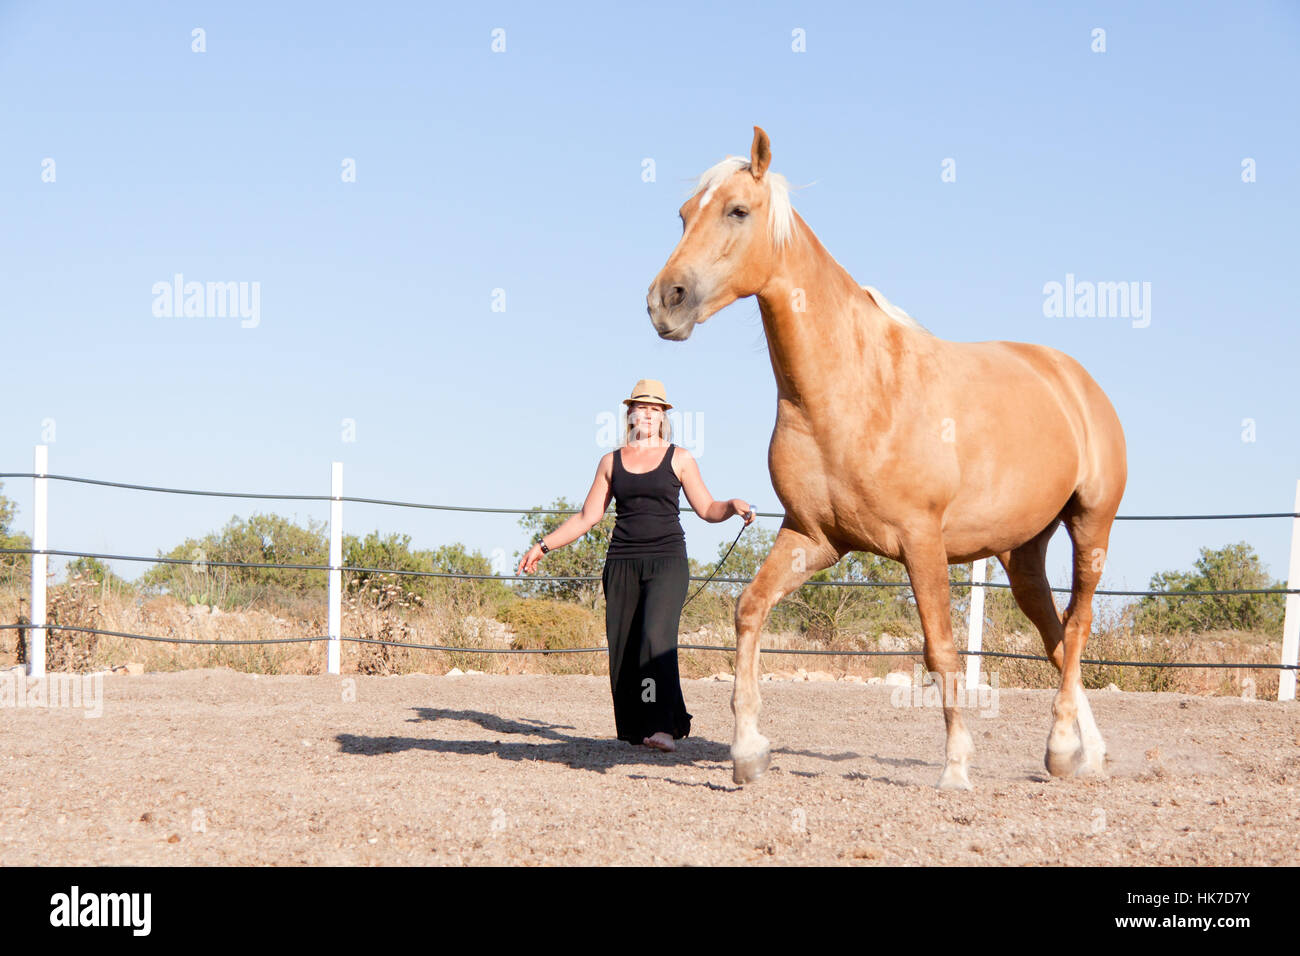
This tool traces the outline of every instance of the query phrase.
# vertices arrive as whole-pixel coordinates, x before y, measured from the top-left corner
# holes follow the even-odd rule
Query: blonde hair
[[[633,404],[626,405],[625,420],[624,446],[630,444],[633,436],[633,425],[631,420]],[[663,441],[671,442],[671,424],[668,417],[667,411],[662,405],[658,406],[664,411],[660,427],[659,436]],[[657,403],[642,403],[646,404],[659,404]]]

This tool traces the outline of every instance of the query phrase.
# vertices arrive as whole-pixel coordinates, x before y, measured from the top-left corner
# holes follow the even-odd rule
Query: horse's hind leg
[[[735,618],[737,652],[732,708],[735,719],[735,732],[731,749],[734,783],[743,784],[755,780],[766,770],[770,761],[770,742],[758,732],[758,717],[760,709],[758,641],[762,626],[773,606],[783,597],[797,588],[812,574],[836,563],[842,555],[823,539],[815,539],[783,523],[771,551],[737,603]]]
[[[1065,512],[1066,522],[1073,544],[1073,582],[1071,599],[1064,615],[1064,657],[1060,688],[1053,704],[1054,724],[1049,735],[1045,760],[1048,771],[1054,776],[1077,775],[1099,775],[1104,773],[1105,746],[1082,687],[1080,662],[1091,630],[1093,597],[1106,559],[1109,535],[1114,515],[1114,510],[1088,510],[1072,499]]]
[[[1047,528],[1021,546],[997,556],[1007,575],[1013,596],[1022,612],[1039,632],[1047,655],[1058,673],[1062,671],[1064,662],[1063,652],[1064,630],[1061,617],[1055,605],[1046,572],[1045,561],[1049,541],[1059,525],[1059,521],[1053,521]]]

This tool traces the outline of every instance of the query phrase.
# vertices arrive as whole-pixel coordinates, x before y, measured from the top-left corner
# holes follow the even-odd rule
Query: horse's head
[[[749,160],[731,156],[706,171],[679,212],[683,225],[683,237],[650,287],[646,302],[652,323],[661,338],[681,341],[689,337],[695,325],[736,300],[760,292],[771,275],[780,249],[789,241],[793,231],[793,214],[784,177],[768,172],[771,156],[768,135],[756,126]]]

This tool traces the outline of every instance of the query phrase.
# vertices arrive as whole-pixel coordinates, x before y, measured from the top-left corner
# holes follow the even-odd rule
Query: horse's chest
[[[880,512],[881,503],[875,500],[877,485],[873,482],[870,455],[865,460],[843,461],[829,460],[822,450],[824,446],[803,419],[791,415],[783,422],[779,417],[769,450],[769,464],[773,486],[787,513],[795,516],[803,526],[822,530],[832,537],[872,550],[872,544],[888,537],[888,520]]]

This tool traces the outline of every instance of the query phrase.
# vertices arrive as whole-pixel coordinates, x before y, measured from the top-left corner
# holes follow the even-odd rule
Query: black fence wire
[[[606,653],[607,646],[554,649],[484,648],[414,643],[348,636],[340,636],[339,641],[380,645],[417,650],[452,652],[464,654],[535,654],[546,655],[592,653]],[[165,643],[230,646],[267,644],[310,643],[330,640],[329,636],[251,640],[195,639],[153,636],[66,625],[46,625],[46,631],[71,631]],[[1209,669],[1300,670],[1300,665],[1254,663],[1162,662],[1121,661],[1083,658],[1080,663],[1113,666],[1202,668]],[[923,649],[905,649],[893,651],[866,651],[818,649],[760,648],[761,654],[778,654],[845,657],[923,657]],[[1051,662],[1046,656],[1015,653],[958,649],[959,655]],[[714,651],[735,654],[735,646],[714,645],[677,644],[680,650]],[[28,629],[28,624],[0,625],[0,629]]]
[[[599,575],[548,576],[483,574],[343,566],[203,560],[107,554],[67,550],[0,548],[0,554],[61,556],[193,566],[197,569],[223,567],[275,570],[338,571],[386,575],[541,583],[602,580]],[[433,510],[509,514],[574,514],[581,509],[499,508],[441,505],[349,496],[272,494],[244,492],[222,492],[175,488],[30,472],[0,472],[0,478],[38,478],[158,493],[251,499],[340,502]],[[329,636],[248,640],[175,638],[46,623],[44,631],[69,631],[164,643],[228,646],[303,643],[331,640]],[[562,654],[605,653],[606,646],[555,649],[482,648],[424,644],[340,635],[339,641],[423,650],[478,654]],[[1292,664],[1127,661],[1082,659],[1082,663],[1107,666],[1272,670],[1299,670],[1300,666]],[[1161,591],[1096,590],[1096,595],[1170,598],[1300,593],[1300,588]],[[761,648],[759,653],[851,657],[922,657],[923,650],[873,651]],[[1115,520],[1215,520],[1300,518],[1294,511],[1219,515],[1117,515]],[[910,588],[909,582],[853,581],[807,581],[800,587],[815,586]],[[958,650],[961,655],[1049,662],[1046,656],[1005,652]],[[679,649],[735,653],[735,646],[679,644]],[[949,582],[952,587],[1010,588],[1010,583],[966,581]],[[754,579],[713,577],[710,583],[748,584]],[[0,624],[0,630],[28,630],[30,624]],[[784,518],[780,512],[755,512],[760,517]],[[1071,588],[1053,587],[1052,592],[1071,593]],[[693,581],[708,579],[691,575]]]

